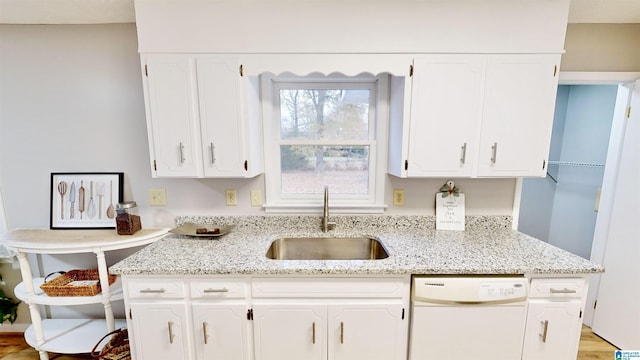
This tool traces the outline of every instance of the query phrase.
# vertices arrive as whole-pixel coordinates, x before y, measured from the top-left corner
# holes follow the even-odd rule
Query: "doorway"
[[[546,178],[531,178],[523,180],[518,230],[587,259],[590,258],[600,196],[616,101],[618,85],[559,85],[558,91],[547,174]]]

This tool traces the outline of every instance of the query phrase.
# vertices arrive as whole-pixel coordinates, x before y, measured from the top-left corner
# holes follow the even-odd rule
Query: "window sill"
[[[310,213],[315,214],[322,214],[323,210],[323,204],[265,204],[263,207],[266,213],[279,214],[306,214]],[[369,204],[357,204],[355,205],[343,204],[330,205],[329,210],[330,214],[383,214],[388,205],[382,204],[383,205]]]

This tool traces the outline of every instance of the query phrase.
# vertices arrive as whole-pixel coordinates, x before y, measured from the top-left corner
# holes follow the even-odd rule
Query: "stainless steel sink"
[[[280,238],[273,241],[266,253],[266,257],[270,259],[283,260],[370,260],[383,259],[389,256],[382,243],[376,239],[365,236],[358,237],[338,237],[322,238],[302,237]]]

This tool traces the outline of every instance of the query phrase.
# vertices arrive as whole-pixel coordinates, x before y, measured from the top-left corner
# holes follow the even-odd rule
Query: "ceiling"
[[[0,24],[85,24],[108,23],[135,23],[133,0],[0,0]],[[569,23],[640,23],[640,0],[572,0],[570,6]]]

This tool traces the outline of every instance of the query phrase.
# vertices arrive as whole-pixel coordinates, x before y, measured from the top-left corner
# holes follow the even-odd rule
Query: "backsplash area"
[[[198,224],[222,226],[227,225],[235,225],[242,228],[254,228],[262,230],[268,229],[308,231],[320,231],[321,217],[317,216],[177,216],[175,225],[180,226],[185,223],[189,222]],[[396,216],[368,215],[366,216],[332,216],[331,220],[336,222],[336,232],[353,230],[394,229],[435,230],[435,216],[400,215]],[[466,216],[466,230],[489,230],[510,229],[512,224],[512,216]]]

